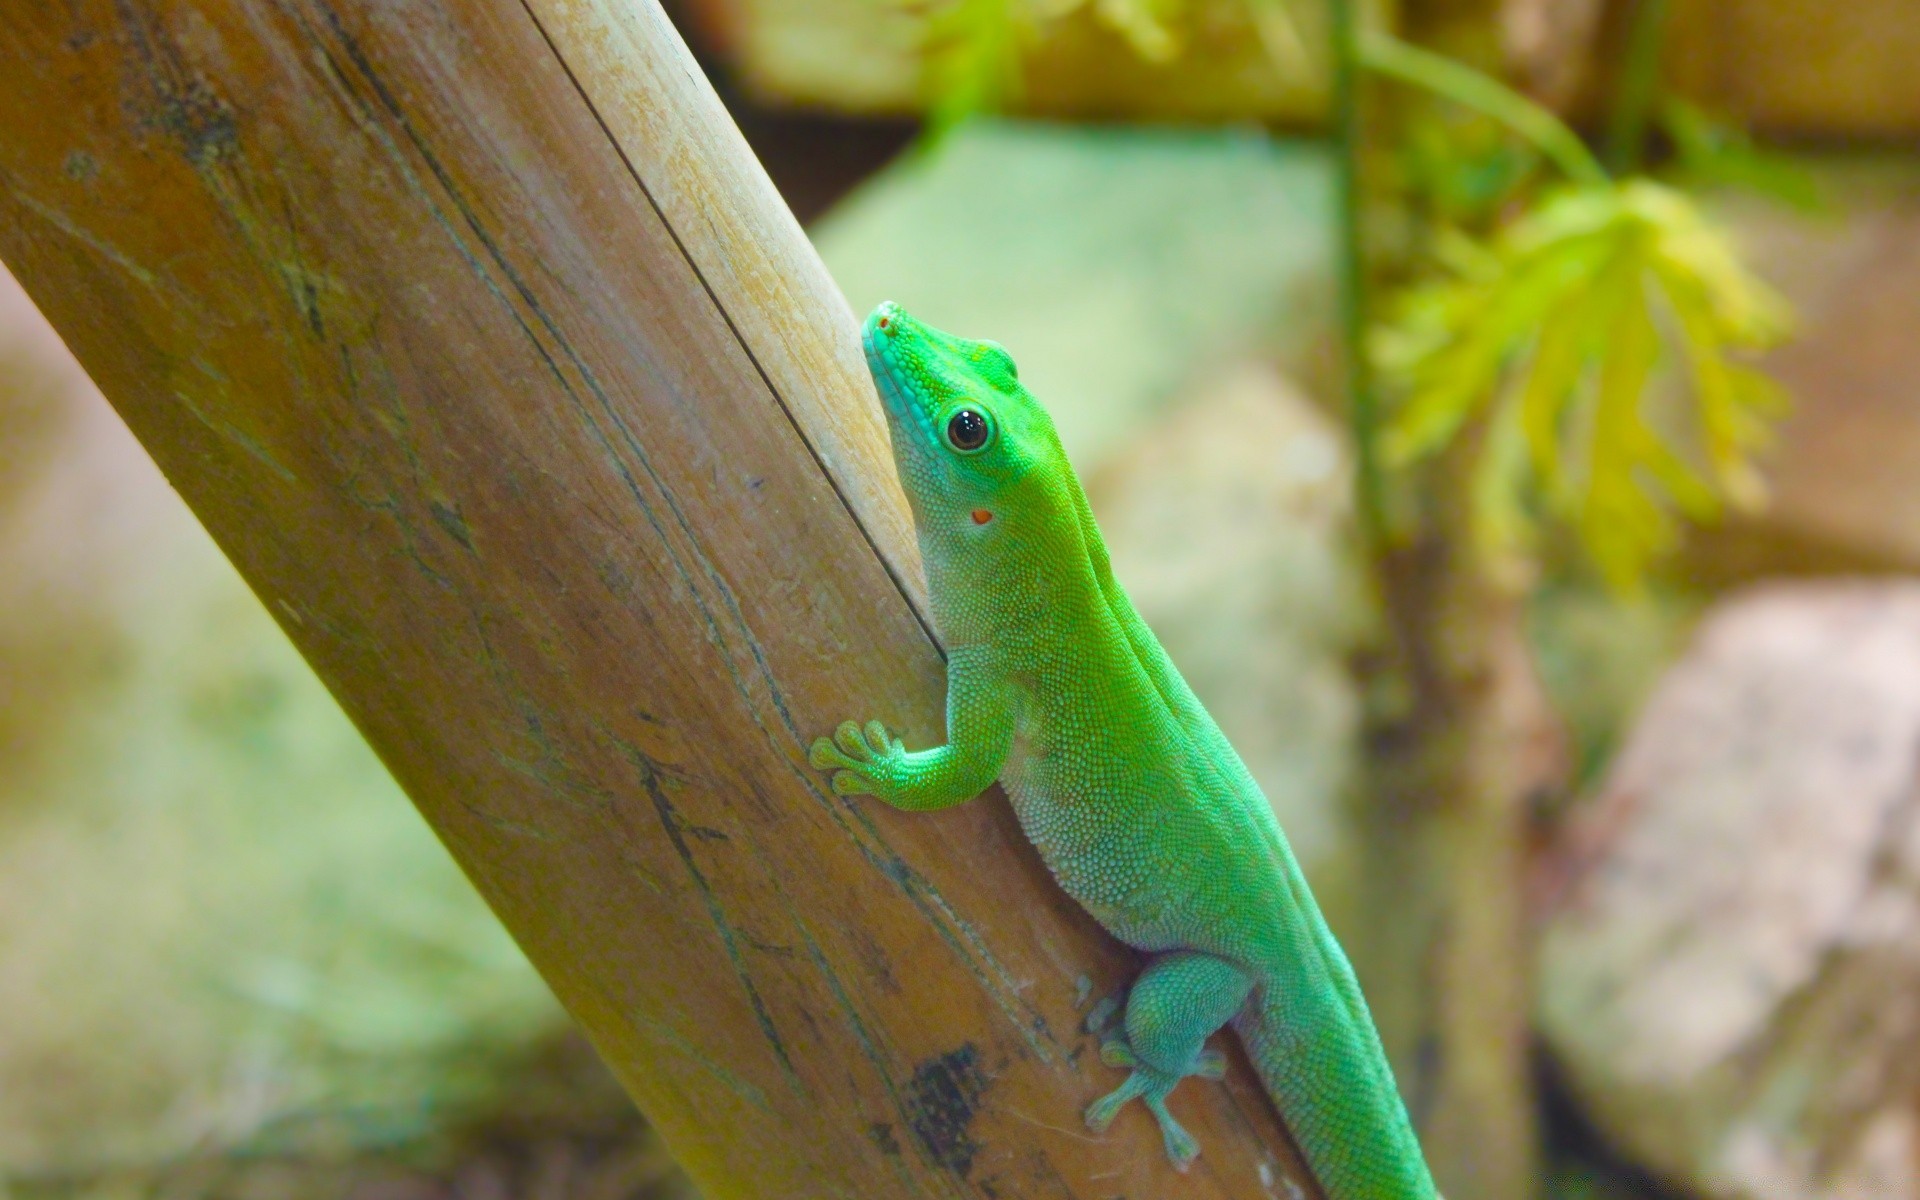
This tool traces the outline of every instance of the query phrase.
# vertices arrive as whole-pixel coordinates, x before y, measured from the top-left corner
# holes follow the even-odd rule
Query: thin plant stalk
[[[1600,186],[1609,183],[1610,175],[1578,135],[1553,113],[1486,74],[1383,33],[1366,31],[1358,35],[1358,61],[1370,70],[1433,93],[1493,119],[1534,145],[1552,163],[1577,184]]]
[[[1330,0],[1335,118],[1337,135],[1336,176],[1339,230],[1339,317],[1348,412],[1356,458],[1356,505],[1364,537],[1376,554],[1385,547],[1384,495],[1378,455],[1378,406],[1367,349],[1369,313],[1369,277],[1364,235],[1362,65],[1359,0]]]
[[[1639,169],[1646,149],[1647,133],[1659,91],[1661,62],[1671,7],[1670,0],[1636,0],[1628,44],[1609,125],[1605,151],[1608,164],[1616,174],[1628,174]]]

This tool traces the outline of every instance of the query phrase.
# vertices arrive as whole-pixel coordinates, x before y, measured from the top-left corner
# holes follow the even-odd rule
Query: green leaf
[[[1468,441],[1475,473],[1469,484],[1476,542],[1490,553],[1508,553],[1536,539],[1527,525],[1537,510],[1571,523],[1592,561],[1618,590],[1636,588],[1649,560],[1677,542],[1677,518],[1712,520],[1729,504],[1754,504],[1762,492],[1752,458],[1782,406],[1780,389],[1736,357],[1777,343],[1791,323],[1785,304],[1745,268],[1733,247],[1684,194],[1662,184],[1638,180],[1568,188],[1544,197],[1485,246],[1446,239],[1435,278],[1408,290],[1372,343],[1395,406],[1381,443],[1385,463],[1403,467]],[[1655,386],[1670,362],[1684,364],[1691,390]]]
[[[1741,128],[1711,116],[1705,110],[1677,98],[1666,99],[1660,122],[1675,145],[1680,175],[1690,181],[1711,186],[1739,187],[1770,198],[1801,212],[1816,213],[1826,208],[1826,200],[1818,179],[1793,158],[1760,148]]]
[[[1589,330],[1584,309],[1577,303],[1564,304],[1545,318],[1531,367],[1519,395],[1520,422],[1533,466],[1550,498],[1560,495],[1566,486],[1559,457],[1564,415],[1580,388]]]
[[[1536,530],[1526,506],[1527,446],[1516,405],[1498,407],[1492,419],[1473,480],[1471,527],[1480,560],[1505,573],[1518,570],[1514,565],[1530,551]]]

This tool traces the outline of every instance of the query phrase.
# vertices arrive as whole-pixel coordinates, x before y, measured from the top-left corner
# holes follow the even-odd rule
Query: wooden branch
[[[919,578],[877,411],[844,303],[653,0],[74,0],[21,7],[0,26],[0,253],[341,702],[709,1197],[1155,1197],[1176,1191],[1149,1117],[1137,1110],[1098,1140],[1081,1128],[1080,1109],[1119,1080],[1077,1026],[1085,996],[1120,985],[1132,964],[1048,879],[998,796],[933,817],[835,799],[804,761],[808,741],[846,716],[883,716],[922,745],[941,735],[942,662],[913,601]],[[1173,1100],[1206,1148],[1181,1197],[1288,1197],[1302,1174],[1243,1063],[1225,1088],[1188,1083]]]

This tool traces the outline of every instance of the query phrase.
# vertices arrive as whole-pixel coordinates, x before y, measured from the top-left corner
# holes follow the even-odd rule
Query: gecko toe
[[[874,795],[872,788],[868,780],[852,770],[835,771],[831,781],[832,790],[839,796]]]
[[[1086,1111],[1085,1118],[1088,1128],[1097,1133],[1104,1132],[1128,1102],[1144,1093],[1147,1085],[1143,1077],[1137,1072],[1117,1089],[1095,1101]]]
[[[856,761],[870,756],[860,727],[855,721],[845,721],[836,728],[833,740],[840,751]]]
[[[833,770],[846,768],[851,765],[844,754],[828,738],[822,737],[815,740],[809,749],[808,762],[815,768],[821,770]]]
[[[1123,1039],[1115,1038],[1103,1042],[1100,1049],[1100,1058],[1105,1065],[1116,1067],[1136,1067],[1140,1065],[1139,1058]]]
[[[1163,1144],[1169,1159],[1176,1170],[1184,1172],[1199,1155],[1200,1149],[1196,1140],[1167,1110],[1164,1101],[1149,1094],[1146,1102],[1158,1122],[1163,1139]]]

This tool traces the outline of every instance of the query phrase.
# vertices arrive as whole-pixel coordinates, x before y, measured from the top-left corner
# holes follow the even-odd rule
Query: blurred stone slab
[[[500,1097],[519,1058],[565,1027],[558,1006],[316,679],[3,269],[0,273],[0,1193],[47,1179],[83,1179],[246,1148],[260,1155],[404,1141]]]
[[[1069,453],[1083,473],[1138,433],[1207,365],[1261,348],[1299,359],[1326,329],[1334,222],[1331,160],[1323,147],[1306,142],[1277,143],[1255,132],[1094,129],[1021,122],[975,122],[927,153],[898,160],[814,227],[813,241],[857,312],[890,298],[939,327],[1005,343],[1027,383],[1052,410]]]
[[[1148,61],[1098,13],[1097,3],[1032,5],[1051,14],[1026,46],[1012,106],[1021,113],[1052,116],[1166,118],[1205,121],[1268,119],[1302,121],[1320,118],[1326,109],[1327,83],[1291,62],[1278,66],[1263,44],[1250,7],[1236,0],[1193,0],[1169,11],[1190,14],[1179,23],[1178,52],[1160,61]],[[925,108],[924,64],[934,6],[876,3],[871,0],[684,0],[685,23],[709,51],[727,59],[757,100],[851,113],[900,115]],[[1285,0],[1290,9],[1300,12],[1298,34],[1313,39],[1324,23],[1322,0]],[[995,9],[975,3],[972,11],[985,16]]]
[[[1572,824],[1560,852],[1571,881],[1545,916],[1539,1021],[1554,1055],[1586,1113],[1623,1153],[1694,1194],[1771,1200],[1920,1197],[1920,679],[1920,582],[1777,585],[1745,593],[1710,612],[1686,656],[1660,684],[1601,787]]]

